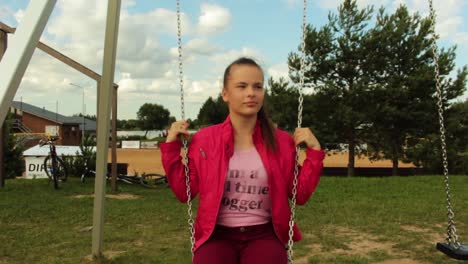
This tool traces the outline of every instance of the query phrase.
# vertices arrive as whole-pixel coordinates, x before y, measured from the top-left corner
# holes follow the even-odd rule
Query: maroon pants
[[[193,262],[195,264],[283,264],[287,264],[287,253],[285,247],[276,236],[272,223],[260,225],[243,227],[229,228],[230,227],[217,226],[208,241],[195,251]]]

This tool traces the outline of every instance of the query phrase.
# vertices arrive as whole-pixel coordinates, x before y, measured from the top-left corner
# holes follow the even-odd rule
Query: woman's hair
[[[277,149],[277,144],[275,134],[275,128],[274,124],[269,117],[269,116],[265,109],[266,97],[265,97],[263,105],[257,114],[257,118],[260,120],[262,133],[267,149],[275,153]],[[226,89],[228,80],[232,66],[237,65],[245,65],[257,67],[263,74],[263,69],[253,59],[245,57],[241,57],[231,63],[225,70],[223,78],[223,89]]]

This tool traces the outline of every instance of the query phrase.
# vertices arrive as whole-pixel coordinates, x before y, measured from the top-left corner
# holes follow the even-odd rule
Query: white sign
[[[145,142],[141,142],[141,148],[144,149],[158,149],[159,147],[158,143],[160,142],[156,141],[143,141]]]
[[[123,150],[124,148],[129,149],[140,149],[140,141],[122,141],[122,146]]]
[[[46,133],[53,136],[59,136],[59,126],[53,125],[46,125],[45,128],[45,133]]]
[[[28,149],[23,152],[23,156],[25,161],[25,178],[28,179],[44,178],[48,178],[44,166],[44,159],[48,156],[49,152],[49,146],[47,145],[41,146],[37,145]],[[60,145],[56,147],[57,156],[61,157],[62,155],[69,156],[77,156],[81,155],[81,152],[79,146],[62,146]]]
[[[45,157],[25,157],[25,166],[26,173],[25,177],[28,179],[44,178],[48,178],[48,177],[45,171],[44,164]]]

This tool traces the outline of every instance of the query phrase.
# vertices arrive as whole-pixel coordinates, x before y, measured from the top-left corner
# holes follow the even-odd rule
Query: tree
[[[414,140],[407,140],[413,138],[420,139],[433,132],[438,128],[436,108],[434,66],[430,38],[431,30],[429,18],[421,18],[418,14],[411,16],[405,6],[400,6],[392,15],[385,14],[384,9],[380,9],[376,25],[371,31],[371,36],[367,43],[379,52],[369,53],[371,67],[375,70],[373,77],[375,81],[372,104],[374,108],[371,112],[370,127],[367,139],[370,154],[372,159],[391,159],[393,164],[393,175],[398,175],[398,161],[405,158],[406,150],[411,149]],[[448,106],[448,101],[462,94],[465,86],[466,69],[459,72],[458,78],[454,80],[445,77],[453,70],[455,57],[454,48],[439,51],[439,67],[442,80],[442,85],[445,92],[444,105]]]
[[[278,81],[274,81],[271,77],[268,81],[268,85],[269,89],[266,95],[265,102],[265,106],[269,113],[273,122],[277,124],[279,128],[287,130],[292,131],[297,125],[298,92],[296,88],[292,87],[284,78],[280,78]]]
[[[368,122],[367,114],[369,110],[369,105],[367,101],[370,85],[367,70],[369,48],[364,43],[370,35],[366,29],[368,21],[372,18],[373,7],[368,7],[359,11],[356,1],[352,0],[346,0],[338,7],[338,14],[328,14],[329,23],[318,30],[308,24],[306,30],[306,54],[307,68],[305,72],[306,81],[314,85],[318,97],[327,99],[321,102],[323,108],[316,112],[318,119],[327,120],[326,128],[334,131],[343,143],[347,143],[349,152],[348,165],[348,176],[354,176],[354,158],[357,144],[362,142],[363,136],[358,129]],[[290,67],[290,77],[295,82],[299,82],[300,55],[292,52],[287,60]]]
[[[223,100],[220,94],[215,101],[211,96],[205,101],[200,110],[197,117],[198,123],[199,126],[207,125],[211,125],[221,123],[225,120],[229,112],[228,108],[226,104]]]
[[[348,165],[348,176],[354,175],[354,154],[365,151],[374,159],[391,159],[393,163],[393,174],[397,174],[398,160],[405,159],[405,154],[412,146],[413,139],[423,138],[437,128],[433,121],[435,116],[434,64],[430,43],[430,20],[416,15],[410,16],[406,7],[401,6],[391,15],[387,15],[382,7],[377,15],[375,27],[368,26],[373,10],[373,6],[359,10],[355,0],[345,0],[338,10],[338,14],[330,14],[328,24],[319,29],[308,26],[306,30],[306,55],[307,67],[305,71],[306,81],[314,85],[316,92],[312,97],[314,118],[325,126],[317,127],[319,134],[326,135],[328,140],[336,140],[340,143],[347,143],[349,152]],[[454,68],[455,48],[438,50],[440,71],[444,90],[444,107],[449,106],[449,100],[461,95],[466,84],[466,68],[459,70],[458,76],[453,80],[446,77]],[[294,82],[298,82],[300,55],[293,53],[289,55],[290,75]]]
[[[127,119],[124,128],[126,129],[130,129],[130,130],[134,129],[138,129],[139,125],[139,120],[135,119]]]
[[[84,115],[81,113],[77,113],[79,114],[74,114],[71,116],[76,117],[83,117],[83,116],[87,119],[95,121],[97,121],[97,116],[95,115],[87,115],[89,114]]]
[[[138,123],[139,128],[146,131],[145,136],[149,130],[159,130],[165,128],[169,122],[170,112],[162,106],[157,104],[145,103],[140,108],[137,113]]]
[[[17,176],[22,174],[24,170],[24,163],[22,155],[24,150],[19,144],[16,144],[16,137],[12,134],[13,132],[11,131],[13,115],[10,113],[8,113],[6,120],[4,123],[5,127],[0,129],[3,129],[5,134],[3,139],[4,149],[5,150],[4,155],[4,166],[5,178],[13,178]]]
[[[460,174],[464,175],[468,174],[468,101],[453,104],[445,113],[447,155],[450,174]],[[442,154],[441,149],[440,134],[438,130],[421,138],[411,138],[413,147],[407,150],[406,156],[407,160],[412,162],[419,166],[423,167],[427,173],[440,174],[443,172]]]

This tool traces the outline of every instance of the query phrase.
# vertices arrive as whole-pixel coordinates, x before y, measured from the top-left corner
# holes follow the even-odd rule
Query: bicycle
[[[165,175],[154,173],[150,173],[148,174],[142,174],[141,176],[135,175],[129,175],[117,174],[117,182],[123,182],[129,184],[138,184],[144,187],[153,189],[162,187],[169,184]],[[88,168],[86,160],[85,164],[85,168],[83,173],[81,176],[81,182],[85,184],[86,177],[95,176],[96,172]],[[110,181],[112,177],[110,173],[106,173],[106,179]]]
[[[47,140],[40,140],[39,143],[40,146],[49,145],[49,152],[47,156],[44,161],[44,168],[48,178],[54,182],[54,188],[59,190],[59,183],[67,181],[68,173],[64,161],[58,156],[56,150],[55,141],[59,139],[58,137],[54,136],[48,136]]]

